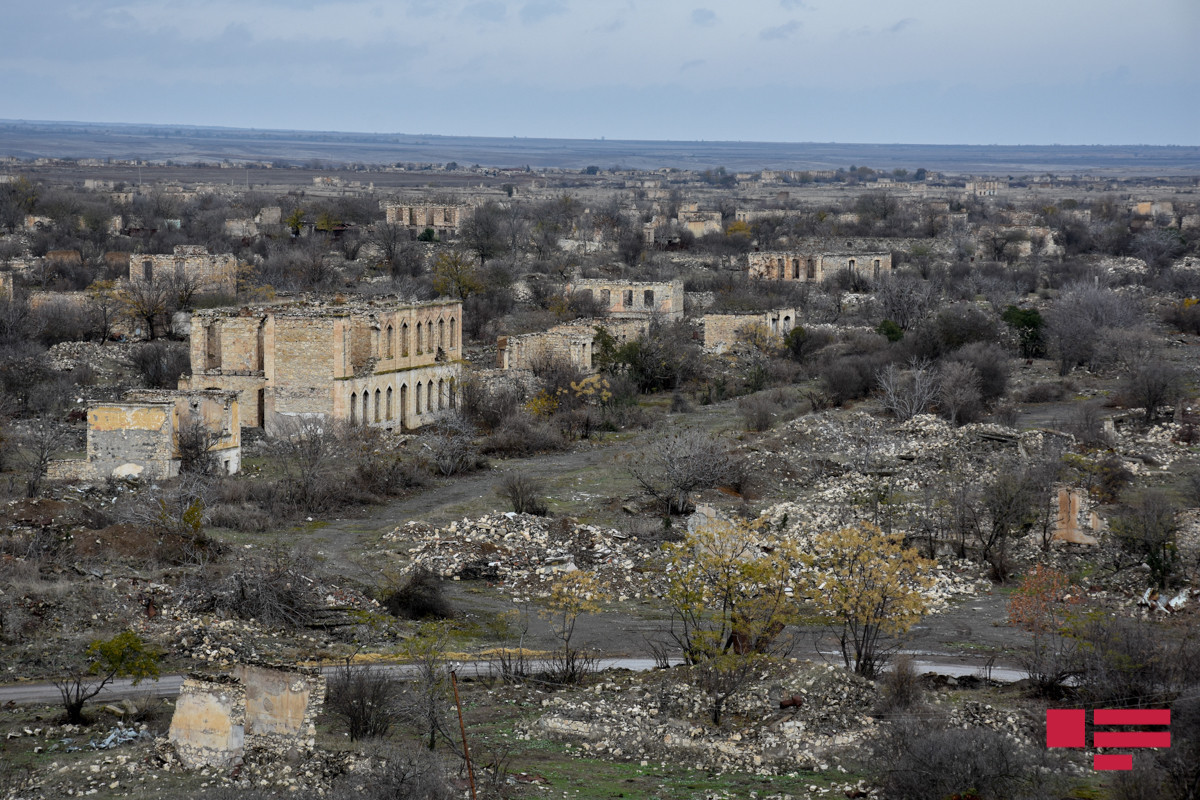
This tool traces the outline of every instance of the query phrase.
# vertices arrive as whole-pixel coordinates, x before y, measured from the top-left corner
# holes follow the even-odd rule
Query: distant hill
[[[183,162],[262,161],[301,165],[318,161],[334,165],[354,163],[372,165],[402,162],[475,164],[494,167],[553,167],[575,169],[589,166],[646,169],[673,168],[700,170],[722,166],[731,171],[756,171],[762,169],[823,170],[865,165],[875,169],[918,168],[965,174],[1085,173],[1114,176],[1200,175],[1200,146],[1074,146],[942,145],[584,140],[349,133],[103,123],[0,121],[0,154],[25,160],[37,158],[86,158]]]

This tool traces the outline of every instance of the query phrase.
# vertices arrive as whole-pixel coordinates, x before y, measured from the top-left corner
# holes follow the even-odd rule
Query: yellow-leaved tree
[[[748,681],[749,677],[788,649],[788,638],[781,636],[785,627],[796,619],[798,609],[792,586],[792,571],[801,562],[798,550],[790,543],[766,537],[755,523],[711,520],[671,547],[667,600],[673,612],[671,634],[691,666],[697,685],[708,695],[713,723],[719,725],[728,698]]]
[[[560,683],[578,683],[594,669],[597,659],[573,643],[576,622],[581,615],[601,611],[601,603],[608,599],[609,593],[602,583],[591,573],[579,570],[561,574],[552,584],[541,615],[550,621],[553,634],[559,643],[551,656],[547,671],[550,680]]]
[[[806,592],[837,633],[845,665],[864,677],[875,678],[898,637],[908,631],[928,611],[924,592],[934,584],[932,572],[937,562],[920,556],[916,549],[904,547],[902,534],[883,533],[877,526],[864,522],[842,530],[825,532],[814,538],[814,551],[804,557],[809,564]]]

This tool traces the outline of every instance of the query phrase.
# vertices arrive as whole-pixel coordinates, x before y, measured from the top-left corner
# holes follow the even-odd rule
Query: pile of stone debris
[[[661,592],[660,567],[652,566],[661,556],[657,547],[647,546],[636,537],[616,530],[581,524],[566,518],[555,519],[508,512],[454,522],[443,528],[420,534],[418,544],[409,554],[414,563],[425,566],[442,577],[457,580],[479,579],[504,584],[519,595],[540,593],[558,575],[580,569],[590,570],[617,599],[640,598]],[[407,540],[418,534],[417,523],[409,523],[384,536],[385,541]]]
[[[582,693],[557,695],[542,702],[547,711],[520,730],[522,737],[550,737],[579,744],[583,754],[626,760],[659,761],[690,765],[702,770],[751,772],[764,775],[793,773],[798,770],[827,771],[876,724],[869,714],[878,701],[874,684],[834,666],[792,661],[763,672],[727,700],[725,718],[730,724],[719,729],[711,724],[711,701],[694,683],[687,667],[642,675],[611,676]]]

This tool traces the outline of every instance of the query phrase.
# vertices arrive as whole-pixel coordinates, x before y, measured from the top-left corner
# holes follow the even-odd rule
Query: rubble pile
[[[709,698],[690,682],[686,667],[649,675],[617,676],[573,695],[557,695],[542,702],[547,712],[518,731],[526,738],[547,737],[579,743],[584,754],[626,760],[670,761],[712,771],[745,771],[764,775],[789,773],[798,770],[826,771],[876,724],[869,714],[878,700],[874,684],[836,667],[792,660],[778,669],[761,674],[729,699],[724,714],[729,723],[720,730],[712,725]]]
[[[98,342],[70,341],[59,343],[50,348],[43,357],[47,366],[57,371],[75,372],[81,369],[90,370],[96,380],[103,382],[115,379],[122,368],[128,368],[128,357],[133,345],[118,343],[102,344]]]
[[[384,537],[388,541],[419,537],[420,541],[409,554],[415,564],[424,565],[442,577],[458,580],[480,579],[505,584],[518,593],[536,593],[545,588],[557,575],[579,569],[589,569],[618,599],[639,598],[661,591],[660,570],[650,566],[660,557],[656,548],[645,546],[634,536],[615,530],[580,524],[564,518],[556,519],[508,512],[450,523],[447,527],[431,531],[421,530],[418,523],[409,523]]]

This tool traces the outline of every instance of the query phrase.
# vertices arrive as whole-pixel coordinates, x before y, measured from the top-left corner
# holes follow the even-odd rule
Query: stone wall
[[[426,228],[432,228],[439,234],[456,233],[460,230],[469,207],[457,205],[411,204],[388,204],[384,206],[386,222],[393,224],[398,224],[421,232]]]
[[[173,255],[137,254],[131,257],[128,275],[130,282],[145,282],[159,280],[173,280],[190,282],[201,292],[237,293],[237,258],[230,254],[211,255],[203,245],[175,245]]]
[[[578,293],[588,293],[608,315],[628,317],[632,316],[645,317],[657,315],[669,320],[682,319],[684,312],[684,294],[682,281],[660,282],[631,282],[596,280],[578,280],[568,285],[565,290],[568,296]]]
[[[225,768],[239,764],[248,749],[263,749],[285,757],[312,750],[315,745],[315,718],[325,698],[325,678],[315,671],[252,665],[238,665],[227,675],[206,676],[194,675],[184,680],[179,694],[168,737],[182,763],[189,769],[208,767]]]
[[[500,336],[497,341],[497,366],[502,369],[529,369],[539,362],[551,359],[564,361],[585,372],[593,372],[593,366],[595,330],[591,326],[569,325],[560,325],[543,332],[512,336]]]
[[[798,308],[782,308],[760,313],[736,314],[707,314],[702,317],[704,333],[703,345],[706,351],[717,353],[724,353],[744,338],[747,327],[760,326],[763,330],[780,339],[793,329],[798,322],[799,316]]]
[[[844,270],[855,271],[876,279],[893,271],[893,260],[891,251],[821,251],[793,250],[753,252],[748,254],[748,276],[754,279],[808,282],[819,282]]]

